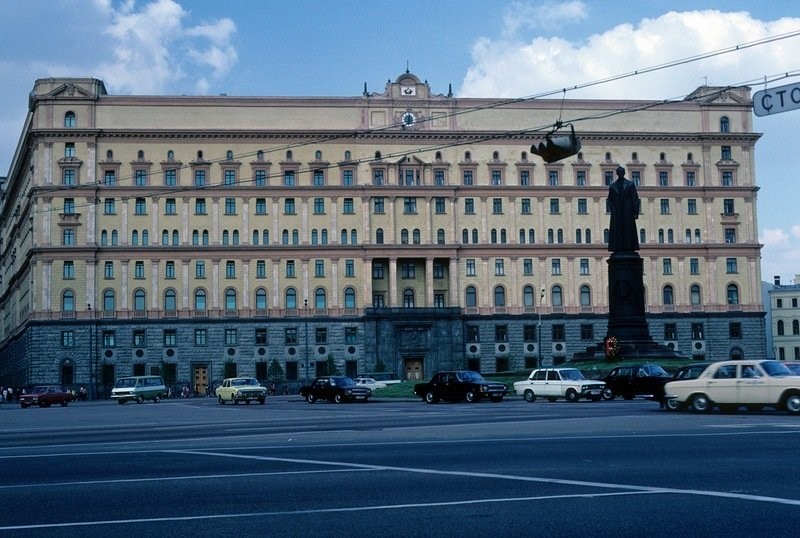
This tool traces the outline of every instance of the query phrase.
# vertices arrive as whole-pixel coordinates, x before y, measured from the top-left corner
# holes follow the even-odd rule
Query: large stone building
[[[796,275],[791,285],[782,285],[778,276],[774,277],[774,286],[768,291],[771,316],[771,331],[773,347],[772,356],[780,360],[800,361],[800,275]]]
[[[541,358],[560,362],[604,339],[607,313],[607,186],[619,164],[638,186],[643,208],[639,219],[648,319],[653,338],[697,358],[715,359],[762,354],[765,344],[757,221],[752,111],[749,88],[701,87],[682,101],[464,99],[432,92],[428,83],[406,71],[381,92],[344,97],[110,96],[99,79],[37,79],[30,97],[29,112],[5,186],[0,211],[0,314],[0,385],[51,382],[87,384],[101,395],[116,376],[160,372],[172,383],[208,386],[233,373],[301,381],[332,365],[348,375],[384,369],[409,378],[427,377],[439,368],[465,367],[490,372],[530,368]],[[529,151],[559,119],[574,125],[584,147],[577,155],[548,165]]]

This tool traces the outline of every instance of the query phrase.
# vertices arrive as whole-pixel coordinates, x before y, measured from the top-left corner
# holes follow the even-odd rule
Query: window
[[[519,174],[519,184],[522,186],[530,186],[531,183],[530,172],[529,170],[521,170]]]
[[[466,185],[473,185],[474,181],[473,175],[473,171],[471,170],[466,170],[464,171],[463,172],[463,184]]]
[[[255,345],[268,345],[268,332],[266,328],[256,328],[255,331],[255,337],[254,339]]]
[[[496,259],[495,262],[495,276],[503,276],[505,275],[504,268],[504,260],[502,259]]]
[[[401,263],[401,279],[415,279],[415,267],[414,263]]]
[[[562,342],[566,341],[566,335],[565,326],[562,324],[554,324],[551,329],[552,340],[556,342]]]
[[[416,201],[416,197],[404,197],[404,214],[416,214],[417,212]]]
[[[495,186],[499,186],[502,185],[502,174],[501,170],[491,170],[491,185]]]
[[[237,345],[237,329],[233,328],[225,328],[225,345]]]
[[[521,213],[524,214],[530,214],[532,213],[531,208],[531,202],[530,198],[522,198],[521,201]]]
[[[559,214],[559,199],[550,199],[550,214]]]
[[[165,201],[165,215],[177,215],[176,204],[176,200],[173,198],[167,198]]]
[[[202,215],[206,214],[207,211],[206,206],[206,200],[203,198],[198,198],[195,202],[195,214]]]
[[[258,215],[263,215],[267,214],[267,206],[265,198],[257,198],[255,205],[255,213]]]
[[[195,170],[194,179],[194,185],[200,187],[205,186],[206,182],[206,174],[205,170]]]
[[[579,268],[580,275],[582,275],[586,276],[590,274],[589,265],[589,259],[587,258],[581,258],[579,263],[580,265],[580,270]]]
[[[170,279],[174,279],[175,277],[175,262],[173,261],[167,261],[165,265],[165,278]]]
[[[730,305],[739,305],[739,292],[737,284],[729,284],[727,287],[727,303]]]
[[[466,269],[465,267],[466,276],[476,276],[476,267],[475,260],[473,259],[467,259],[465,263],[466,263]]]
[[[107,215],[112,215],[116,214],[115,207],[115,199],[111,198],[106,198],[104,201],[104,213]]]
[[[732,160],[731,146],[729,146],[723,145],[725,146],[721,146],[721,160],[725,161],[729,161]]]
[[[586,186],[587,184],[587,180],[586,171],[584,170],[578,170],[576,173],[576,185],[579,186]]]
[[[172,329],[168,329],[163,331],[163,345],[166,347],[175,347],[177,344],[177,337],[176,330]]]
[[[283,185],[286,186],[291,187],[295,186],[295,171],[291,170],[287,170],[285,171],[284,172],[284,178]]]
[[[690,303],[693,305],[702,305],[701,289],[699,285],[695,284],[690,287]]]
[[[726,261],[726,272],[729,274],[733,274],[738,273],[737,260],[737,258],[727,258]]]
[[[225,198],[225,202],[224,211],[226,215],[236,215],[236,199],[229,197],[230,198]]]
[[[660,210],[661,214],[670,214],[669,199],[660,199]]]
[[[577,208],[578,214],[588,214],[588,206],[587,199],[585,198],[579,198],[577,202]]]
[[[584,285],[579,288],[580,306],[591,306],[591,291],[589,285]]]
[[[115,347],[115,331],[111,330],[104,330],[102,333],[102,346],[105,348],[111,348]]]
[[[664,340],[677,340],[677,325],[674,323],[665,323],[664,330]]]
[[[316,277],[320,278],[325,276],[325,271],[324,260],[315,260],[315,277]]]
[[[694,340],[702,340],[704,337],[704,323],[691,323],[691,330],[692,336],[690,337]]]
[[[62,277],[65,279],[75,279],[75,269],[73,261],[64,261],[63,264]]]
[[[206,311],[206,292],[202,289],[197,289],[194,295],[194,309],[197,311]]]
[[[663,274],[666,275],[671,275],[672,273],[672,265],[671,258],[664,258],[663,261]]]
[[[284,213],[288,215],[292,215],[296,214],[295,203],[295,199],[293,198],[286,198],[284,201]]]
[[[373,184],[376,185],[383,185],[384,183],[384,170],[380,169],[376,169],[373,173]]]
[[[374,197],[373,200],[373,212],[376,214],[383,214],[385,211],[384,197]]]
[[[266,264],[265,260],[257,260],[256,265],[256,278],[261,279],[266,278]]]
[[[533,274],[533,260],[530,258],[527,258],[523,259],[523,275],[528,276],[534,275]]]
[[[663,304],[666,306],[674,304],[674,293],[672,285],[665,285],[662,291]]]
[[[668,187],[669,185],[669,175],[667,171],[665,170],[660,170],[658,173],[658,185],[662,187]]]
[[[226,278],[235,278],[236,274],[235,261],[229,260],[226,263],[225,270],[225,274]]]
[[[594,325],[590,324],[581,324],[580,328],[581,334],[581,340],[586,341],[594,341]]]
[[[729,325],[729,337],[733,339],[742,339],[742,326],[740,322],[731,322]]]
[[[112,261],[106,261],[104,265],[104,275],[105,279],[113,279],[114,277],[114,266]]]
[[[548,185],[551,186],[558,186],[559,184],[559,175],[558,170],[549,170],[548,173]]]
[[[195,346],[207,346],[207,329],[195,329],[194,334],[194,342]]]
[[[724,233],[725,239],[725,243],[736,243],[736,230],[733,228],[725,228]]]
[[[346,214],[354,214],[354,203],[353,198],[344,198],[343,201],[343,213]]]
[[[205,262],[202,260],[197,260],[195,263],[195,277],[198,278],[205,278],[206,273],[205,272]]]
[[[692,215],[696,215],[697,213],[697,203],[696,199],[688,199],[687,202],[687,213]]]
[[[64,228],[62,232],[62,244],[65,246],[74,246],[76,241],[75,232],[75,228]]]
[[[728,117],[723,115],[720,119],[720,132],[725,133],[730,132],[730,122]]]
[[[465,202],[464,210],[465,214],[473,214],[475,213],[474,206],[474,199],[472,198],[465,198],[464,202]]]
[[[255,169],[255,177],[254,182],[255,186],[267,186],[267,174],[265,169]]]
[[[294,260],[287,260],[286,263],[286,277],[289,278],[294,278],[295,276],[295,264]]]
[[[164,171],[165,185],[168,186],[176,186],[177,182],[177,174],[175,169],[168,169]],[[136,174],[137,175],[136,179],[141,181],[146,185],[146,172],[143,170],[138,170]],[[141,178],[139,178],[139,172],[141,172]]]
[[[554,275],[561,275],[561,262],[559,258],[555,258],[551,260],[551,274]]]
[[[506,305],[505,288],[502,286],[496,286],[494,290],[494,307],[505,307]]]
[[[735,214],[735,209],[734,200],[732,199],[723,199],[723,213],[726,215],[731,215]]]
[[[689,262],[690,268],[690,274],[694,275],[698,275],[700,274],[699,267],[699,259],[697,258],[690,258]]]
[[[502,214],[502,199],[500,198],[493,198],[492,201],[492,213],[495,214]]]
[[[631,181],[638,187],[642,186],[641,185],[641,171],[637,170],[631,172]],[[611,182],[613,182],[613,178],[612,176]],[[610,185],[610,182],[605,184]]]

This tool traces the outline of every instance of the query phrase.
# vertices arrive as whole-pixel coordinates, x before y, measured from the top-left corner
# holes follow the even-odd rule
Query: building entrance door
[[[410,359],[405,359],[404,363],[405,367],[405,379],[412,381],[422,380],[424,375],[423,368],[423,363],[422,359],[418,358],[414,358]]]
[[[193,366],[194,377],[193,375],[194,383],[194,388],[196,395],[201,396],[206,396],[208,389],[208,366]]]

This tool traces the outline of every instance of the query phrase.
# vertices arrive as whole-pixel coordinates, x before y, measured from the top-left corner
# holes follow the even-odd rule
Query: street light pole
[[[97,399],[95,377],[96,379],[96,368],[94,352],[94,317],[93,319],[91,304],[87,304],[87,309],[89,313],[89,345],[90,379],[90,399],[94,400]]]
[[[305,379],[307,385],[309,381],[309,352],[308,329],[308,300],[304,299],[305,337],[304,339],[305,343]]]
[[[540,304],[538,309],[538,325],[537,323],[538,341],[537,347],[538,353],[538,367],[541,368],[542,364],[541,334],[541,328],[542,310],[544,297],[546,289],[542,288],[540,294]]]

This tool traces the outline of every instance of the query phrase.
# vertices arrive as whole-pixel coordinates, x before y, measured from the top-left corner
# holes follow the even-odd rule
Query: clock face
[[[411,126],[415,123],[416,119],[414,114],[410,112],[406,112],[401,116],[402,124],[405,126]]]

